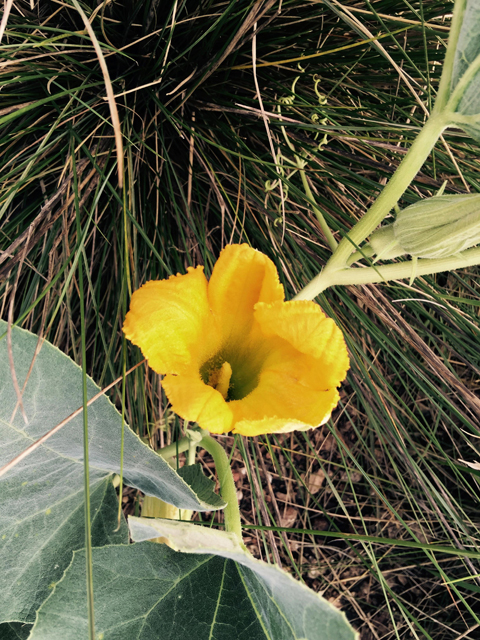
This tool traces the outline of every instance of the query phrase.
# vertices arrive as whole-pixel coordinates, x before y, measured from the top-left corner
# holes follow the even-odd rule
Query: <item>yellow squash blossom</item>
[[[187,274],[173,276],[166,280],[148,282],[135,292],[123,328],[126,337],[140,347],[150,366],[164,376],[163,385],[175,413],[213,433],[222,434],[230,431],[249,436],[312,428],[326,422],[339,399],[337,387],[344,379],[350,364],[342,333],[332,320],[325,317],[318,305],[310,301],[284,301],[284,291],[273,262],[261,253],[244,244],[227,246],[222,252],[208,282],[201,267],[187,269]]]

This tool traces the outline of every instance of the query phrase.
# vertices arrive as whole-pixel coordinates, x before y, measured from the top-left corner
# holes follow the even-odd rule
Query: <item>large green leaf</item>
[[[131,532],[141,538],[163,535],[172,539],[177,547],[186,548],[187,553],[178,552],[165,545],[145,541],[133,545],[105,547],[93,550],[95,597],[95,613],[97,637],[103,640],[272,640],[353,640],[356,636],[343,614],[319,596],[276,567],[256,560],[242,549],[234,536],[191,524],[171,521],[133,519]],[[41,608],[30,640],[87,640],[87,621],[84,552],[76,552],[72,563],[50,597]]]
[[[34,620],[36,610],[70,562],[73,550],[84,547],[83,484],[83,420],[80,414],[0,479],[0,594],[0,622],[30,622]],[[37,336],[16,328],[12,332],[12,351],[14,368],[19,387],[23,389],[23,406],[27,423],[17,405],[6,341],[0,340],[0,467],[5,464],[82,405],[82,371],[76,364],[49,343],[44,342],[25,383],[38,342]],[[93,542],[96,546],[127,541],[126,523],[116,532],[116,495],[111,483],[112,474],[120,470],[120,455],[121,417],[107,397],[102,396],[88,408]],[[199,510],[219,508],[218,501],[213,505],[196,494],[163,459],[145,445],[129,428],[125,427],[124,475],[126,483],[181,508]],[[88,397],[94,396],[100,389],[88,379]],[[0,320],[0,336],[6,332],[6,323]]]
[[[64,479],[61,467],[52,462],[45,467],[50,470],[48,477],[38,477],[37,483],[31,479],[27,482],[35,487],[29,489],[28,484],[23,492],[18,491],[18,481],[2,483],[0,499],[2,514],[0,529],[0,562],[2,569],[0,573],[0,612],[2,621],[33,622],[38,608],[50,594],[54,584],[61,578],[72,557],[72,550],[85,547],[83,494],[81,485],[75,473],[66,473]],[[117,531],[117,501],[116,494],[108,477],[92,483],[91,503],[92,517],[92,543],[98,545],[128,541],[126,523],[122,522],[121,528]],[[14,505],[16,496],[18,500],[18,506]]]
[[[466,0],[462,18],[462,22],[455,51],[454,61],[451,82],[451,88],[454,89],[469,67],[480,53],[480,5],[477,0]]]
[[[471,122],[458,120],[456,124],[476,139],[480,139],[480,67],[479,62],[480,58],[480,2],[476,0],[466,0],[463,14],[463,18],[455,51],[451,82],[451,93],[469,70],[476,70],[462,94],[461,98],[456,107],[455,111],[462,116],[470,116]]]

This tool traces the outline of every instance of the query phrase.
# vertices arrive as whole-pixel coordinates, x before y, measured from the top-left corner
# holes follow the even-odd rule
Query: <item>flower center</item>
[[[229,388],[232,375],[232,369],[230,365],[227,361],[224,361],[220,368],[209,370],[208,385],[213,387],[222,394],[222,396],[226,399],[228,395]]]
[[[239,354],[222,350],[203,364],[200,368],[200,374],[203,382],[219,391],[227,402],[242,399],[255,389],[258,383],[261,366],[251,354],[249,358],[247,353]]]

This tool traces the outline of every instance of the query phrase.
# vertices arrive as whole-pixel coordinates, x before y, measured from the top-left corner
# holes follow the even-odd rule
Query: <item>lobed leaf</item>
[[[0,478],[0,508],[2,515],[0,523],[0,593],[0,621],[33,622],[36,611],[70,562],[73,550],[84,547],[83,462],[83,422],[80,414],[32,453]],[[23,395],[22,400],[27,424],[20,408],[16,409],[17,399],[13,384],[6,339],[0,341],[0,466],[4,465],[82,405],[82,371],[75,363],[48,342],[44,342],[29,372],[38,342],[37,336],[15,327],[12,331],[12,353],[15,373]],[[120,470],[120,440],[122,424],[121,416],[106,396],[102,396],[88,408],[92,530],[93,544],[97,546],[129,541],[125,521],[117,530],[117,497],[111,482],[113,474]],[[201,499],[163,459],[144,444],[129,428],[125,426],[124,478],[127,484],[182,508],[198,510],[211,510],[223,505],[215,495],[214,504],[207,502],[211,497],[203,486]],[[95,396],[100,389],[88,379],[88,398]],[[6,330],[6,323],[0,320],[0,337]]]
[[[260,562],[245,552],[231,536],[187,523],[153,520],[149,536],[168,535],[178,546],[179,534],[186,553],[175,551],[168,546],[147,541],[128,546],[112,546],[93,550],[96,628],[97,636],[103,640],[191,640],[268,640],[354,640],[357,636],[342,613],[315,593],[296,581],[277,567]],[[72,563],[50,598],[41,607],[30,640],[76,640],[87,636],[87,615],[85,595],[85,560],[83,552],[76,552]],[[220,548],[215,548],[221,538]]]

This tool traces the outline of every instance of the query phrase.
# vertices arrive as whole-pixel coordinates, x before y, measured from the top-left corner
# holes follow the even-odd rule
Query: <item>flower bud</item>
[[[390,259],[406,253],[418,258],[436,259],[452,256],[480,243],[480,194],[467,194],[465,195],[448,195],[436,196],[419,201],[401,211],[394,223],[378,229],[371,237],[370,244],[379,258]]]
[[[405,254],[406,252],[398,245],[394,232],[394,224],[390,224],[379,228],[372,235],[369,242],[370,247],[372,248],[376,256],[376,260],[380,259],[389,260]]]

